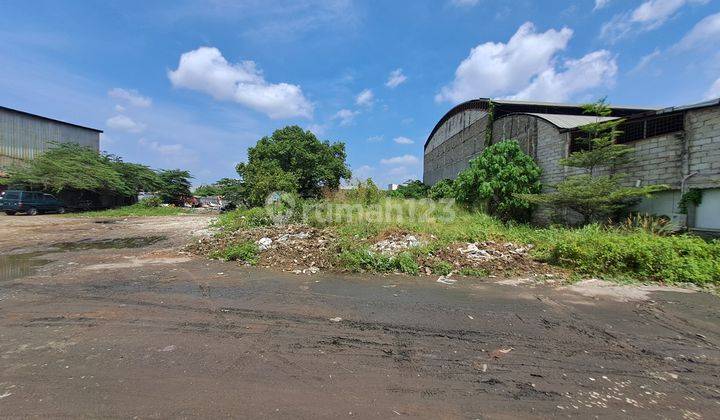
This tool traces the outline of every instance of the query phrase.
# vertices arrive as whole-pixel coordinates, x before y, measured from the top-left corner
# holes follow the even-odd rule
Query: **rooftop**
[[[43,116],[11,108],[0,106],[0,110],[12,112],[20,114],[53,122],[80,128],[102,133],[104,131],[94,128],[85,126],[72,123]]]

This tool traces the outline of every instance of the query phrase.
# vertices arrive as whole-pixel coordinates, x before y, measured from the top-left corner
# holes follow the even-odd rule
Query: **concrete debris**
[[[386,255],[394,255],[410,248],[413,248],[422,245],[421,241],[414,235],[405,235],[401,237],[392,236],[388,238],[375,243],[372,248],[376,251]]]
[[[457,249],[459,252],[467,258],[473,260],[510,259],[514,256],[525,256],[533,247],[532,245],[522,246],[518,246],[510,242],[500,245],[492,241],[485,241],[487,242],[475,243],[468,243],[466,247]]]
[[[341,322],[342,320],[342,318],[340,317],[336,317],[328,319],[332,322]]]
[[[273,242],[271,238],[267,237],[263,237],[256,242],[260,250],[263,251],[269,249],[272,243]]]
[[[456,279],[452,279],[448,277],[450,276],[440,276],[437,280],[436,282],[449,285],[455,284],[457,281]]]
[[[511,347],[509,348],[503,348],[497,349],[490,353],[490,357],[497,359],[507,354],[513,350],[515,349]]]

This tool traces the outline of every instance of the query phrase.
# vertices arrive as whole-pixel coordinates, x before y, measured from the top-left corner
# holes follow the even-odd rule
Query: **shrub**
[[[641,231],[626,233],[613,228],[609,229],[593,224],[580,229],[570,230],[559,230],[553,235],[547,235],[544,242],[538,241],[538,257],[550,263],[573,269],[581,274],[605,277],[630,278],[643,281],[688,282],[699,284],[716,283],[720,281],[720,241],[707,242],[698,237],[683,235],[662,237]]]
[[[454,198],[453,181],[449,179],[443,179],[434,185],[429,189],[428,197],[435,200]]]
[[[368,179],[364,182],[358,182],[355,188],[346,191],[344,195],[347,202],[363,204],[375,204],[379,202],[383,196],[383,194],[377,186],[371,179]]]
[[[261,207],[254,207],[256,208],[244,209],[238,209],[220,215],[215,223],[215,226],[220,227],[223,231],[232,232],[238,230],[272,225],[273,223],[272,219],[266,209]]]
[[[139,205],[146,208],[154,208],[158,207],[162,204],[162,200],[158,197],[152,196],[154,197],[147,197],[142,199],[138,202],[138,206]]]
[[[257,264],[259,250],[257,245],[252,242],[241,242],[241,243],[230,245],[222,249],[214,251],[210,254],[211,258],[224,260],[225,261],[241,261],[253,265]]]
[[[445,276],[451,273],[453,268],[452,264],[446,261],[441,260],[431,264],[431,269],[433,274],[437,275],[441,275]]]
[[[415,275],[419,274],[419,266],[417,262],[411,254],[403,252],[399,254],[393,258],[393,265],[401,272],[408,274]]]
[[[428,193],[429,187],[420,180],[409,180],[399,186],[396,190],[387,192],[389,196],[399,198],[404,198],[421,199],[426,197]]]
[[[486,277],[490,274],[488,270],[480,268],[466,267],[464,267],[459,270],[459,274],[462,276],[473,277]]]
[[[539,193],[541,189],[540,178],[541,170],[530,156],[524,153],[517,142],[513,140],[508,140],[497,143],[486,148],[480,156],[470,161],[469,167],[459,174],[455,182],[455,198],[469,207],[485,206],[490,214],[498,216],[503,220],[528,220],[531,214],[532,208],[531,204],[516,194],[532,194]]]
[[[393,262],[391,258],[382,254],[373,252],[366,249],[355,249],[343,251],[339,256],[340,265],[347,270],[358,272],[368,271],[381,272],[387,272],[393,270]]]

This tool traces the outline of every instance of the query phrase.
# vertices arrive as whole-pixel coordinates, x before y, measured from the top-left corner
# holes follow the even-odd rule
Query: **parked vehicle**
[[[0,211],[4,212],[8,215],[13,215],[17,213],[24,213],[28,215],[51,212],[62,214],[66,212],[66,205],[61,201],[50,194],[35,191],[13,190],[8,190],[0,193]]]

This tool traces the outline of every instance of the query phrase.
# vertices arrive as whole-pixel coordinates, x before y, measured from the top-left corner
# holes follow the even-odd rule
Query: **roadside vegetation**
[[[708,241],[678,231],[661,217],[633,214],[628,210],[642,198],[667,187],[663,186],[627,187],[620,177],[603,175],[602,168],[632,160],[632,148],[616,144],[617,123],[598,122],[583,128],[586,146],[565,159],[562,164],[581,169],[581,173],[543,191],[540,182],[540,170],[512,139],[488,146],[455,181],[445,180],[430,187],[417,180],[408,181],[394,191],[381,191],[371,180],[356,182],[351,190],[336,190],[342,178],[349,179],[342,144],[322,142],[298,127],[288,127],[262,139],[250,154],[250,163],[238,165],[239,179],[222,181],[222,187],[232,189],[241,205],[237,210],[221,215],[215,224],[219,234],[196,247],[198,251],[215,258],[271,266],[303,272],[315,267],[360,272],[399,272],[413,274],[488,276],[524,275],[553,279],[591,277],[629,281],[717,285],[720,281],[720,241]],[[607,115],[608,109],[602,101],[585,107],[593,115]],[[531,223],[538,211],[543,211],[553,223],[543,227]],[[324,145],[309,153],[294,161],[295,151],[308,144]],[[308,166],[310,162],[323,162],[317,166]]]

